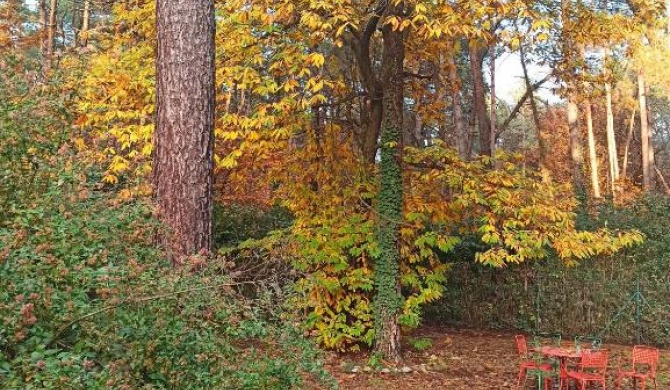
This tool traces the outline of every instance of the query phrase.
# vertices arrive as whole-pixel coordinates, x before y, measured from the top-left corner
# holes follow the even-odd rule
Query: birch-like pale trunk
[[[616,184],[619,179],[619,167],[614,129],[614,124],[612,104],[611,85],[607,83],[605,84],[606,98],[606,128],[610,175],[611,189],[613,196],[616,191]]]
[[[641,150],[643,181],[643,189],[650,192],[652,184],[651,182],[650,161],[649,129],[647,105],[646,100],[646,89],[644,73],[640,70],[638,73],[638,94],[640,114],[641,138]]]
[[[594,135],[593,126],[592,109],[590,100],[587,99],[584,105],[587,125],[587,133],[589,153],[589,157],[591,176],[591,184],[594,198],[601,198],[601,194],[599,180],[599,174],[597,158],[595,138]]]

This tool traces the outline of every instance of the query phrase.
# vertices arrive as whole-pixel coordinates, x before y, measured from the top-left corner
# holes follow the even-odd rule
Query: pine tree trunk
[[[640,114],[641,136],[641,144],[643,183],[643,189],[646,191],[650,191],[651,187],[650,156],[649,137],[648,118],[648,114],[646,102],[646,93],[645,80],[643,72],[638,72],[638,94]]]
[[[47,41],[48,34],[47,17],[47,11],[46,0],[40,0],[38,5],[39,19],[40,28],[39,32],[40,36],[40,45],[42,61],[42,68],[44,74],[48,68]]]
[[[588,100],[584,104],[587,126],[588,145],[589,151],[589,157],[592,189],[594,198],[599,198],[601,197],[599,181],[597,155],[596,150],[596,146],[593,128],[593,123],[591,102]]]
[[[578,124],[578,107],[571,95],[568,99],[567,110],[567,115],[569,132],[570,146],[570,152],[573,174],[573,183],[575,193],[579,196],[583,196],[585,193],[584,183],[582,167],[583,167],[583,151],[580,131]]]
[[[474,109],[479,131],[479,137],[480,155],[491,155],[491,125],[485,97],[485,87],[483,75],[481,55],[475,39],[469,42],[469,50],[471,71],[473,79],[473,91]]]
[[[457,65],[455,59],[455,54],[452,49],[447,56],[447,62],[448,76],[450,80],[453,108],[454,121],[456,138],[456,143],[459,154],[463,159],[468,160],[469,158],[468,138],[469,136],[465,125],[463,111],[459,78]]]
[[[495,80],[495,47],[493,44],[490,49],[490,76],[491,80],[490,89],[490,117],[489,121],[490,123],[489,138],[491,155],[495,154],[496,140],[496,103]]]
[[[618,159],[614,129],[614,122],[612,106],[611,87],[609,83],[605,83],[606,99],[606,117],[607,115],[606,127],[608,151],[610,172],[611,188],[612,195],[615,196],[616,190],[616,184],[620,176]]]
[[[637,109],[633,108],[630,121],[624,152],[623,162],[622,169],[622,177],[627,180],[627,172],[629,160],[629,155],[630,145],[632,141],[635,122],[636,110]]]
[[[58,0],[51,0],[50,5],[48,23],[47,29],[46,48],[46,57],[44,63],[46,67],[44,71],[45,73],[49,71],[53,63],[53,57],[55,49],[55,37],[57,25],[56,19],[57,13]]]
[[[186,0],[158,0],[157,5],[157,105],[156,128],[154,139],[154,182],[158,216],[167,229],[159,238],[159,243],[167,250],[176,265],[182,257],[211,249],[214,105],[215,100],[214,45],[215,24],[213,0],[190,1]]]
[[[376,239],[381,252],[375,263],[375,284],[376,292],[373,302],[375,321],[375,351],[388,360],[400,361],[400,330],[397,318],[402,307],[402,298],[399,291],[399,267],[400,257],[398,245],[399,225],[403,217],[402,151],[404,96],[403,64],[404,60],[404,49],[403,32],[395,31],[388,25],[383,28],[383,54],[382,75],[384,82],[384,113],[381,133],[380,188],[376,204],[378,218],[376,230]],[[391,5],[389,15],[397,14],[400,6]]]
[[[82,24],[80,32],[81,39],[79,44],[82,46],[86,46],[88,41],[88,33],[90,26],[90,0],[84,0],[84,6],[82,16]]]

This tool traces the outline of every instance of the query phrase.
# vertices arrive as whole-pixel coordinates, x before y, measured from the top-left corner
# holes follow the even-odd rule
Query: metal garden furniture
[[[605,350],[583,350],[581,353],[581,362],[577,365],[578,369],[577,371],[566,370],[561,373],[561,380],[558,388],[562,390],[564,383],[567,387],[570,381],[574,381],[579,385],[579,389],[586,390],[587,383],[595,383],[601,385],[602,389],[606,390],[606,372],[608,364],[609,355],[609,351]]]
[[[650,379],[654,385],[654,388],[657,389],[656,372],[660,357],[659,349],[643,346],[634,346],[632,356],[632,366],[630,371],[624,371],[621,366],[621,362],[619,362],[617,377],[617,389],[621,389],[621,383],[624,378],[631,378],[635,389],[638,381],[641,381],[641,389],[644,390],[647,379]]]

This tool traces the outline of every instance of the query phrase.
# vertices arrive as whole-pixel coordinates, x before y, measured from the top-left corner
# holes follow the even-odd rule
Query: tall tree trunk
[[[567,112],[567,116],[569,132],[570,146],[570,152],[573,175],[573,182],[575,193],[579,196],[583,196],[585,192],[583,174],[583,151],[580,131],[578,123],[578,107],[572,96],[568,96]]]
[[[375,321],[375,351],[389,360],[400,361],[400,331],[397,317],[402,307],[402,297],[399,291],[399,269],[400,255],[398,246],[399,224],[403,217],[402,153],[404,97],[403,65],[404,59],[404,49],[403,32],[394,30],[388,25],[383,28],[383,48],[382,77],[384,88],[384,114],[381,135],[381,158],[379,167],[381,183],[376,205],[377,215],[376,239],[380,249],[380,254],[375,262],[375,285],[376,291],[373,302]],[[402,5],[390,5],[389,14],[398,16],[400,9]]]
[[[58,0],[50,0],[50,5],[48,23],[47,29],[46,48],[46,58],[44,64],[46,66],[45,73],[50,71],[51,67],[53,63],[53,57],[55,49],[55,37],[57,25],[57,12]]]
[[[650,191],[652,186],[650,168],[650,148],[649,141],[650,137],[649,132],[649,127],[647,106],[646,99],[646,90],[644,74],[641,70],[638,74],[638,94],[640,114],[641,136],[641,144],[643,183],[643,189],[646,191]]]
[[[606,98],[606,118],[607,116],[606,127],[610,175],[611,187],[612,196],[616,196],[616,184],[620,176],[618,159],[614,129],[614,120],[612,106],[611,85],[607,83],[605,84]]]
[[[593,123],[591,102],[587,99],[584,105],[587,125],[588,146],[589,150],[589,157],[592,189],[594,198],[601,198],[598,170],[598,166],[596,150],[596,146],[593,128]]]
[[[492,156],[495,152],[496,140],[496,104],[495,81],[495,45],[490,46],[490,76],[491,80],[490,89],[490,129],[489,133],[490,139],[490,149]]]
[[[649,138],[648,144],[649,146],[649,161],[651,191],[655,191],[657,188],[657,177],[656,172],[655,153],[655,149],[653,139],[655,124],[648,105],[647,106],[648,132]],[[646,95],[649,96],[648,85]]]
[[[627,179],[627,172],[629,160],[629,153],[630,145],[632,141],[635,122],[636,110],[634,106],[631,116],[625,147],[624,154],[622,170],[622,174],[621,176],[625,179]]]
[[[469,137],[464,120],[463,110],[461,96],[460,79],[457,66],[455,59],[455,53],[452,47],[447,56],[447,62],[448,76],[450,80],[450,88],[452,96],[453,110],[457,149],[462,159],[469,160],[468,136]]]
[[[46,0],[40,0],[38,6],[40,30],[39,29],[40,39],[40,44],[42,60],[42,65],[43,73],[45,73],[48,68],[48,55],[47,51],[48,43],[47,36],[48,38],[47,13],[47,9]]]
[[[473,79],[473,93],[474,109],[479,131],[480,155],[491,155],[490,141],[491,137],[490,133],[491,129],[489,114],[486,103],[485,88],[483,75],[482,64],[480,49],[477,45],[477,41],[474,39],[469,42],[470,67]]]
[[[80,31],[80,37],[81,35],[80,44],[82,46],[86,46],[88,41],[88,37],[90,26],[90,10],[91,0],[84,0],[84,6],[82,16],[82,23]]]
[[[213,142],[215,90],[214,43],[215,27],[214,0],[158,0],[156,13],[158,38],[156,67],[157,75],[157,110],[155,135],[154,182],[158,216],[168,229],[159,239],[176,264],[185,256],[204,251],[211,251],[212,219]]]

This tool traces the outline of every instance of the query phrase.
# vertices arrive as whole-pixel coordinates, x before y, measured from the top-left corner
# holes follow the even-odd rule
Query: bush
[[[63,138],[67,116],[57,117],[57,122],[34,118],[48,116],[51,109],[32,111],[36,100],[29,95],[10,107],[5,99],[0,99],[0,120],[2,144],[0,151],[0,173],[11,189],[0,191],[0,329],[0,389],[156,389],[167,388],[190,389],[278,389],[301,388],[307,379],[333,385],[323,368],[319,353],[299,332],[290,319],[282,317],[270,303],[276,301],[275,293],[256,288],[256,299],[250,300],[240,293],[239,283],[251,283],[253,279],[244,275],[245,282],[238,282],[231,274],[235,273],[225,261],[193,257],[187,267],[179,270],[172,269],[152,244],[155,226],[150,205],[122,190],[118,191],[98,184],[103,173],[79,163],[80,158]]]
[[[247,301],[236,290],[236,282],[226,275],[229,271],[225,262],[193,258],[190,266],[178,272],[159,260],[159,253],[149,244],[153,230],[150,210],[140,202],[120,202],[105,194],[88,193],[85,200],[80,187],[75,201],[68,193],[80,185],[72,174],[64,174],[42,198],[43,202],[28,210],[17,210],[18,219],[11,227],[0,230],[0,280],[0,387],[11,389],[48,388],[174,388],[187,389],[216,388],[283,389],[300,387],[303,372],[319,373],[319,378],[326,378],[316,352],[291,325],[278,320],[257,301]]]

